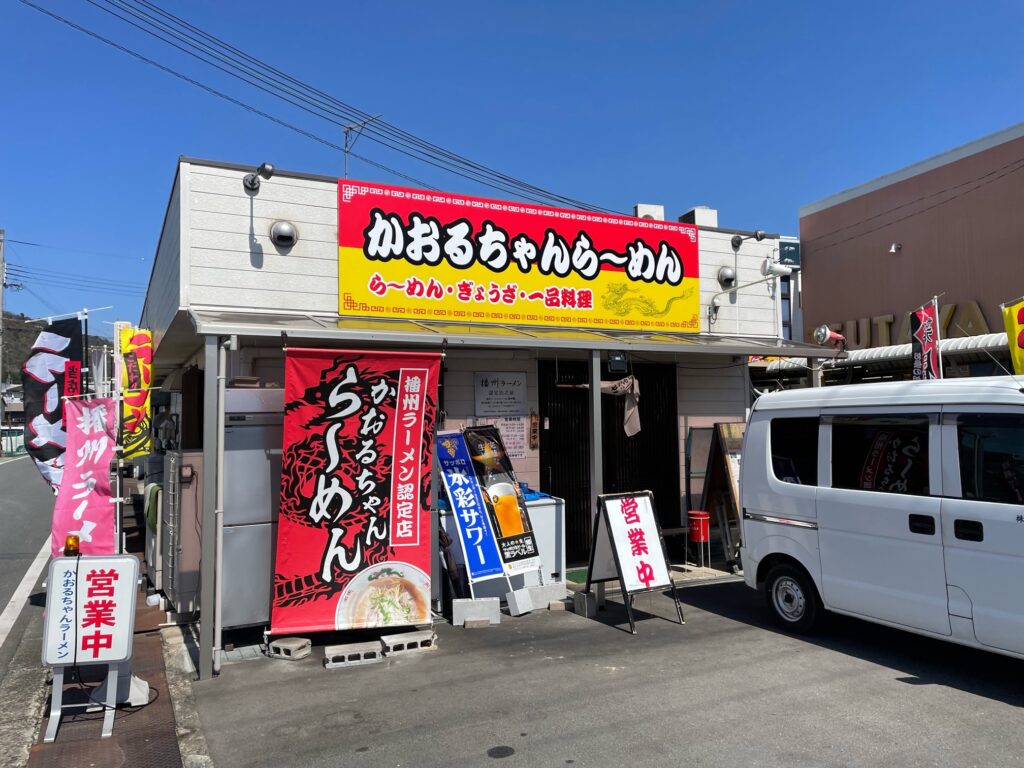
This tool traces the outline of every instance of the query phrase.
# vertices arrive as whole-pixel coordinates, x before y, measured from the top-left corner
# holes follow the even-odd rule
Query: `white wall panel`
[[[166,331],[182,303],[180,291],[181,280],[180,238],[181,202],[179,177],[175,177],[155,257],[146,297],[139,324],[153,332],[154,347],[158,347]]]

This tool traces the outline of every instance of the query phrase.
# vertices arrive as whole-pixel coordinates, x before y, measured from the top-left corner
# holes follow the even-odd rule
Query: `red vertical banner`
[[[284,435],[280,512],[276,551],[271,633],[278,634],[421,624],[430,622],[430,488],[434,421],[436,412],[440,354],[300,349],[286,350]]]
[[[942,377],[939,356],[939,334],[937,310],[935,302],[929,302],[911,314],[911,334],[913,379],[937,379]]]

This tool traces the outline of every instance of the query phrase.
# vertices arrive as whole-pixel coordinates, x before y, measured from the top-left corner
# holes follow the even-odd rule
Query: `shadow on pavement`
[[[781,634],[824,648],[907,673],[900,681],[912,685],[941,685],[1024,708],[1024,662],[1008,657],[922,636],[861,620],[828,613],[815,634],[803,636],[790,635],[773,624],[761,593],[755,592],[741,582],[735,582],[680,590],[680,599],[684,606],[691,607],[751,626]]]

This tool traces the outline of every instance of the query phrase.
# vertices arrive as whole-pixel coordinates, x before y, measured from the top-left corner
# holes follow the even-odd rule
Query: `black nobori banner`
[[[59,487],[63,476],[66,431],[63,419],[62,397],[65,393],[65,379],[68,362],[76,362],[80,371],[83,347],[81,322],[77,317],[49,323],[36,339],[22,367],[22,379],[24,394],[25,433],[24,438],[27,451],[36,463],[43,477],[54,487]]]

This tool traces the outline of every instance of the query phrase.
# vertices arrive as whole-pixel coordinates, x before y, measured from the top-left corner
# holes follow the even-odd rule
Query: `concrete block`
[[[549,611],[563,611],[567,610],[567,599],[561,600],[554,600],[549,602],[548,607]]]
[[[384,658],[382,645],[380,641],[371,641],[367,642],[332,645],[324,647],[324,668],[331,669],[349,667],[381,662]]]
[[[380,641],[387,656],[392,656],[409,652],[430,650],[436,646],[437,636],[432,630],[416,631],[382,636]]]
[[[573,594],[573,602],[574,612],[579,615],[589,618],[595,618],[597,614],[597,600],[594,594],[581,591]]]
[[[487,619],[490,624],[500,624],[500,602],[498,597],[490,598],[468,599],[456,599],[452,600],[452,626],[463,626],[467,620]]]
[[[311,653],[311,642],[308,638],[287,637],[275,639],[267,644],[267,655],[272,658],[279,658],[293,661],[308,657]],[[247,655],[243,648],[242,658],[250,657],[255,658],[257,654]]]
[[[530,592],[532,604],[536,606],[541,606],[546,605],[552,601],[564,599],[568,595],[568,591],[563,583],[553,583],[551,584],[531,586],[527,588]]]
[[[533,611],[534,607],[529,588],[521,588],[510,592],[506,594],[506,600],[511,616],[517,616]]]
[[[491,626],[491,622],[486,619],[467,619],[463,626],[467,629],[474,629],[485,628]]]

